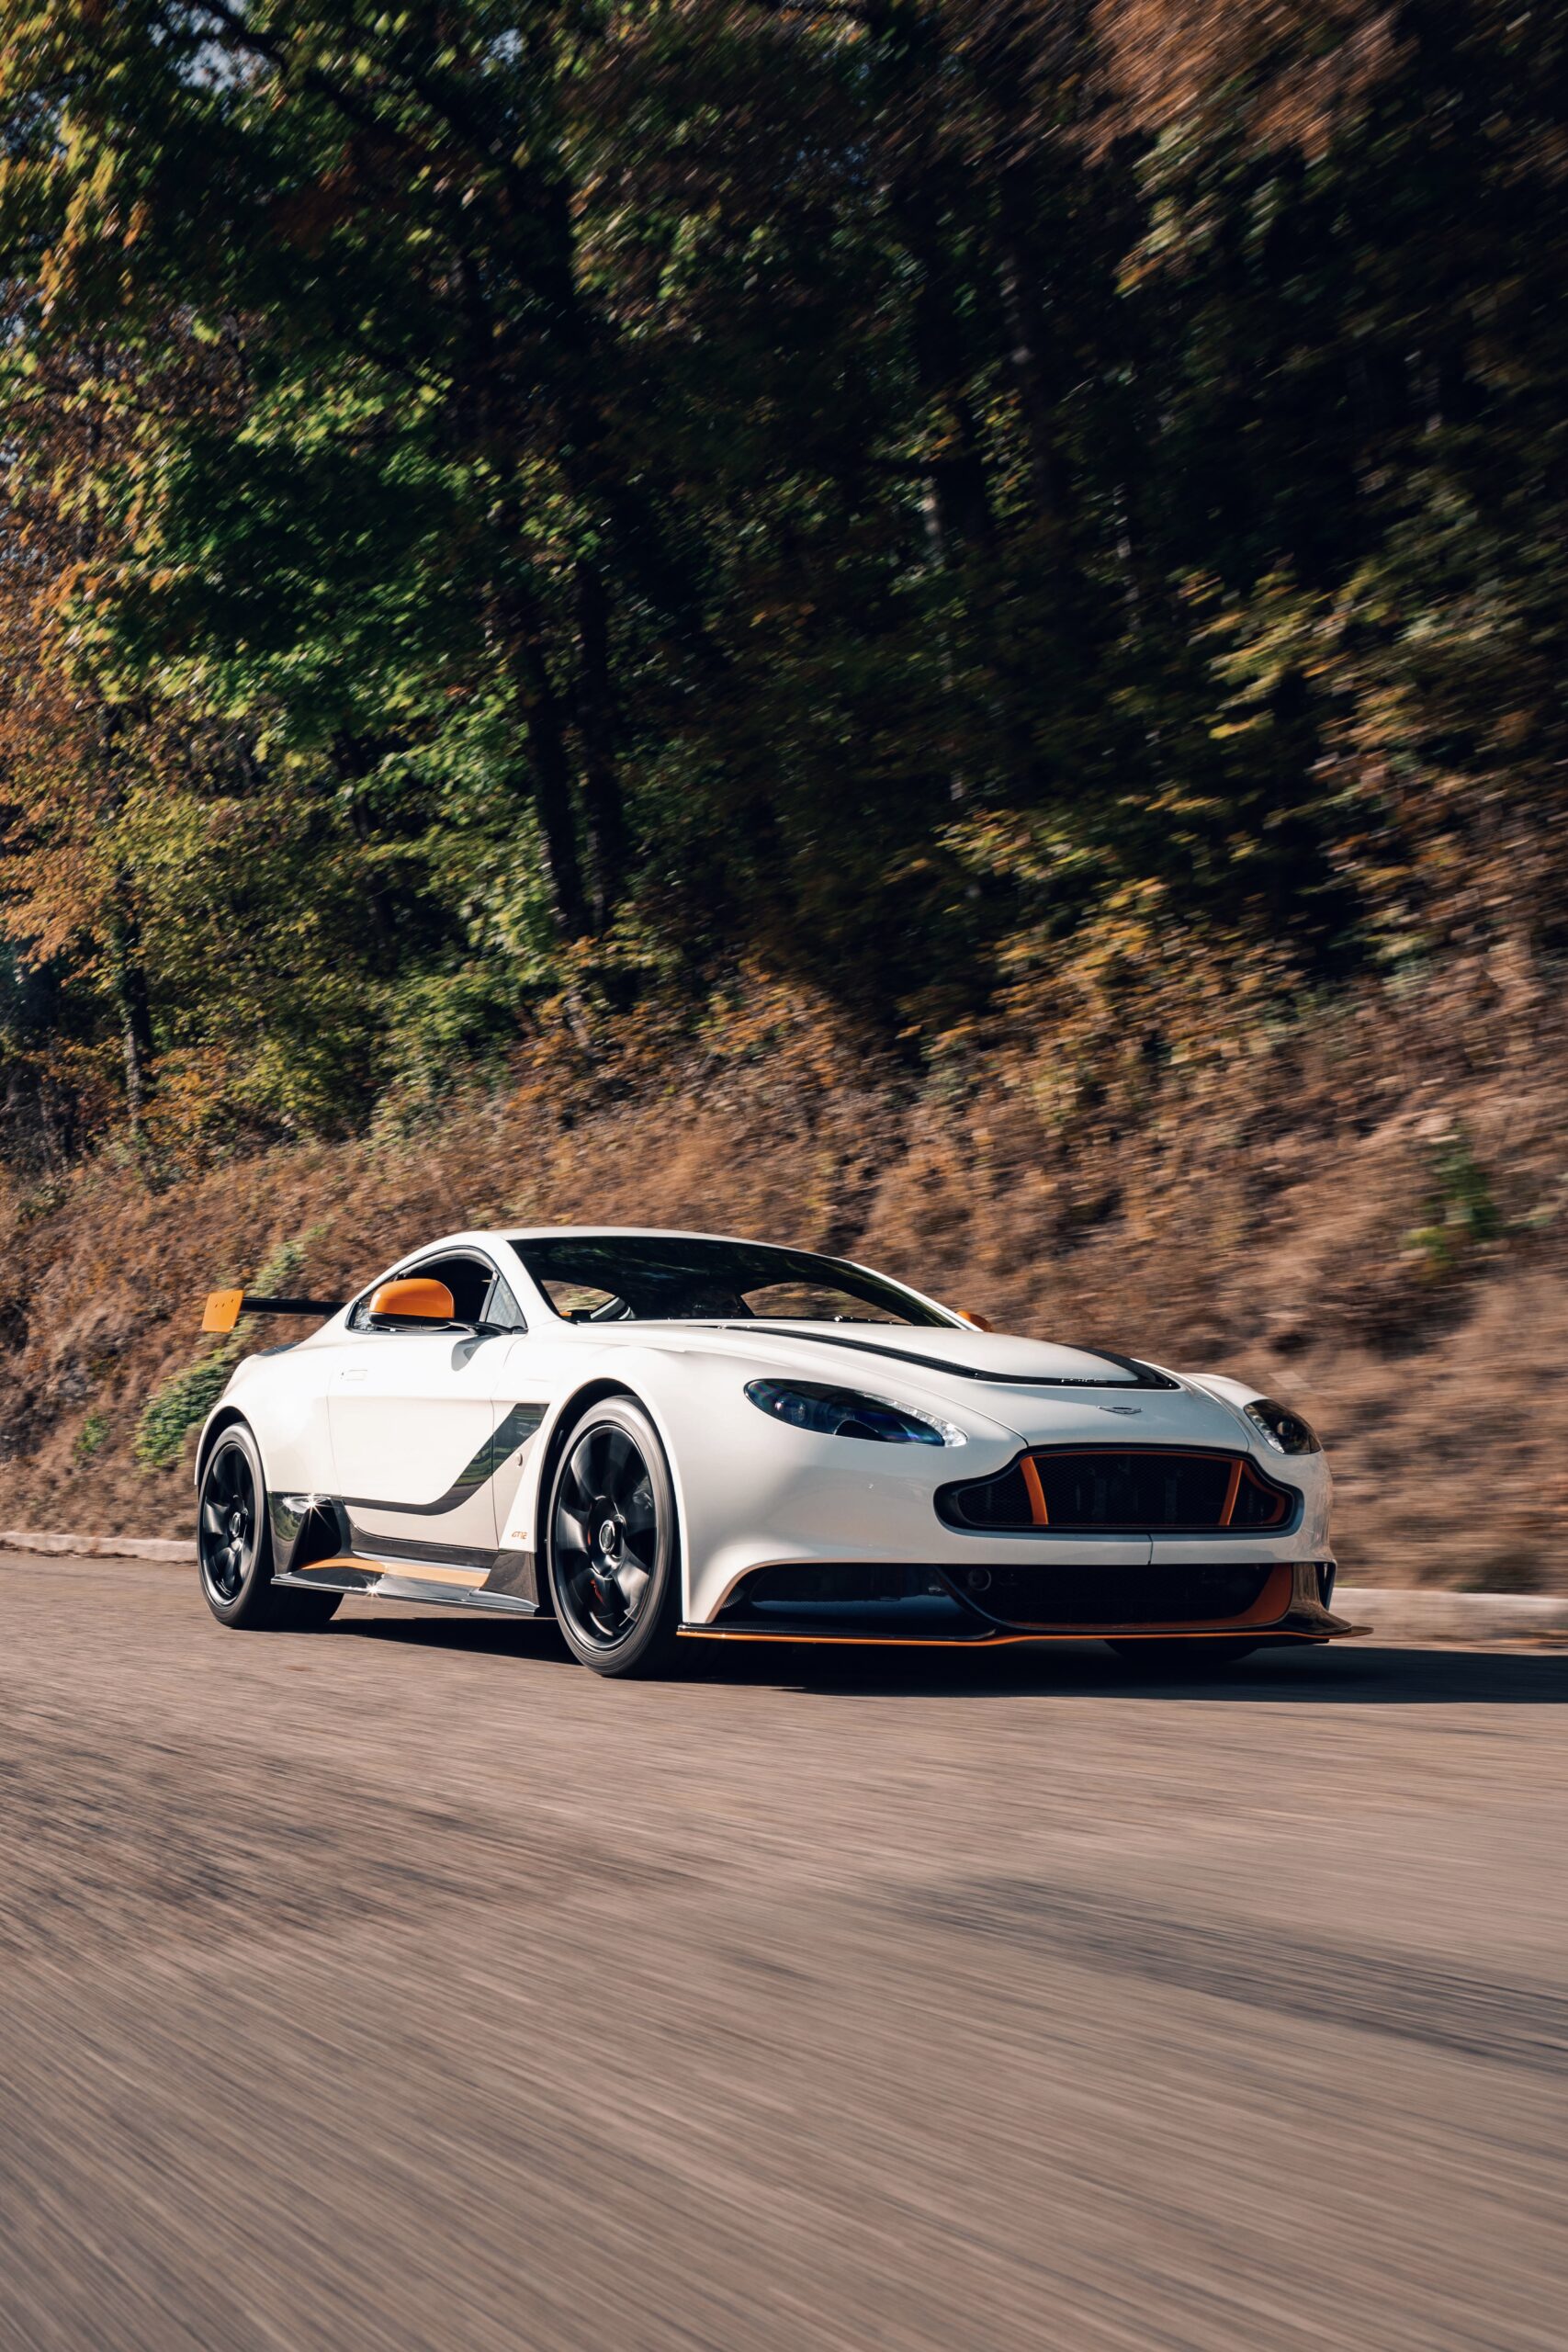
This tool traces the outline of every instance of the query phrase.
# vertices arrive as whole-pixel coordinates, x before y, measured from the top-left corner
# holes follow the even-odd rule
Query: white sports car
[[[648,1671],[668,1658],[677,1637],[964,1645],[1100,1637],[1160,1666],[1236,1657],[1264,1644],[1320,1642],[1355,1630],[1330,1613],[1329,1475],[1315,1436],[1298,1415],[1232,1379],[1174,1374],[1125,1355],[1009,1336],[857,1264],[791,1249],[667,1230],[559,1228],[456,1234],[400,1261],[346,1304],[213,1293],[204,1328],[226,1331],[246,1311],[327,1317],[306,1339],[242,1361],[202,1430],[197,1465],[200,1577],[209,1607],[227,1626],[310,1625],[330,1618],[344,1593],[554,1618],[575,1656],[603,1674]]]

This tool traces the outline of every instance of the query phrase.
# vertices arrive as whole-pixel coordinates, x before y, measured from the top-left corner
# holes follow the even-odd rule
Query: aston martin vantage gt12
[[[1159,1666],[1234,1659],[1263,1645],[1317,1644],[1355,1630],[1331,1613],[1330,1478],[1317,1439],[1299,1414],[1232,1378],[1172,1372],[1129,1355],[1004,1334],[863,1266],[790,1248],[662,1230],[559,1228],[458,1233],[409,1254],[345,1303],[213,1293],[204,1328],[231,1330],[241,1313],[310,1315],[310,1336],[241,1361],[201,1434],[197,1467],[199,1577],[209,1608],[228,1627],[324,1623],[346,1594],[553,1618],[574,1656],[604,1675],[653,1670],[682,1639],[983,1645],[1096,1638]]]

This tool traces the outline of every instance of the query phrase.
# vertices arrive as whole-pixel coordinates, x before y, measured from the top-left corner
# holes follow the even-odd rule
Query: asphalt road
[[[686,1683],[613,1686],[567,1663],[548,1634],[352,1604],[320,1635],[233,1635],[210,1623],[188,1570],[23,1560],[0,1565],[0,2344],[109,2352],[373,2346],[647,2352],[992,2352],[992,2347],[1537,2348],[1568,2341],[1568,1875],[1563,1868],[1568,1655],[1375,1649],[1272,1657],[1195,1690],[1135,1686],[1097,1651],[932,1660],[698,1649]]]

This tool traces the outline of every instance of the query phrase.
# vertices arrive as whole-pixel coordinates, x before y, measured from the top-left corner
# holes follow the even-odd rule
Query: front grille
[[[946,1486],[937,1493],[938,1514],[951,1526],[971,1532],[1088,1532],[1161,1534],[1278,1531],[1287,1525],[1295,1499],[1291,1489],[1275,1485],[1245,1455],[1193,1449],[1104,1447],[1033,1449],[993,1478]]]
[[[1015,1566],[951,1572],[953,1588],[990,1619],[1015,1628],[1122,1627],[1221,1623],[1241,1617],[1259,1601],[1274,1570],[1269,1565],[1219,1564],[1185,1567],[1072,1566],[1020,1563]],[[1280,1611],[1290,1598],[1287,1571]]]

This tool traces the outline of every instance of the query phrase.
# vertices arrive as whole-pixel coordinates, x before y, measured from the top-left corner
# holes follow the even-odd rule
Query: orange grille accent
[[[937,1511],[947,1522],[971,1532],[1049,1530],[1055,1534],[1090,1530],[1155,1534],[1218,1532],[1235,1535],[1278,1532],[1290,1521],[1296,1500],[1294,1490],[1273,1480],[1248,1456],[1212,1448],[1106,1444],[1032,1446],[990,1479],[959,1482],[938,1490]]]

